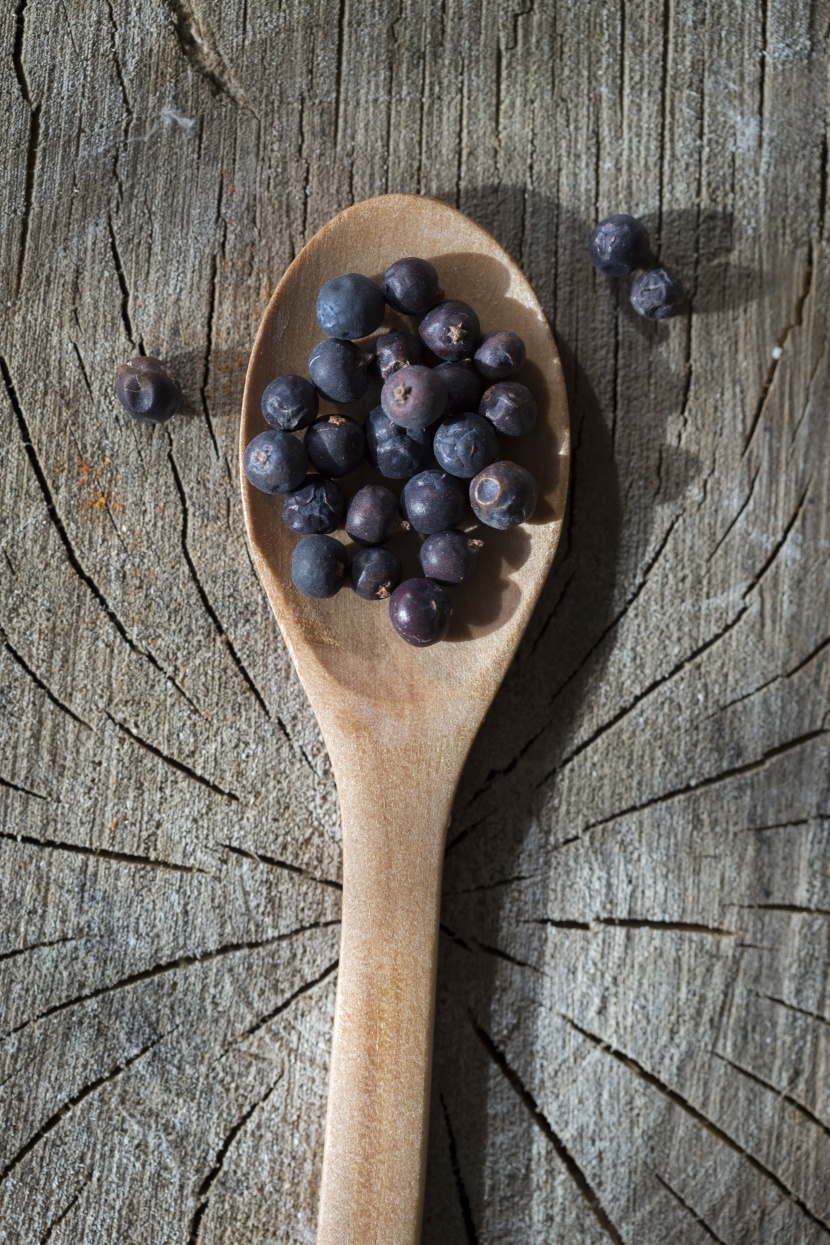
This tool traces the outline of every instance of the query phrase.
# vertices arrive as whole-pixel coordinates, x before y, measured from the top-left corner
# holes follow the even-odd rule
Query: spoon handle
[[[356,774],[354,752],[348,781],[338,781],[344,842],[344,881],[341,944],[330,1078],[317,1245],[418,1245],[422,1209],[428,1121],[441,879],[445,835],[458,774],[443,772],[434,753],[429,761],[410,756],[402,775],[399,750],[397,759],[374,756],[368,767],[364,756]]]

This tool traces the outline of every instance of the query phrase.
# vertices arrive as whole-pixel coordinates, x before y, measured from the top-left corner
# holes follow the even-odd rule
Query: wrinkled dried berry
[[[589,255],[596,270],[607,277],[621,277],[629,274],[646,262],[649,251],[649,240],[647,230],[641,221],[627,214],[615,214],[600,222],[592,232],[589,241]]]
[[[375,356],[369,370],[374,378],[382,384],[391,375],[403,368],[422,363],[423,347],[419,337],[412,333],[400,331],[393,331],[379,336],[374,343]]]
[[[409,644],[416,647],[427,647],[443,639],[448,630],[453,609],[442,587],[433,580],[413,578],[402,582],[392,594],[389,604],[390,619],[397,634]]]
[[[367,368],[372,358],[371,354],[362,350],[351,341],[331,337],[319,343],[313,349],[309,358],[309,374],[316,389],[325,397],[334,402],[349,402],[359,400],[365,393],[369,384]]]
[[[419,327],[420,336],[426,347],[443,360],[454,361],[473,356],[480,338],[480,326],[478,317],[472,307],[462,301],[454,300],[440,304],[426,315]]]
[[[354,420],[345,415],[335,414],[322,417],[307,430],[305,438],[305,445],[310,461],[322,475],[340,479],[358,467],[365,457],[365,438],[362,427]]]
[[[524,343],[515,333],[502,330],[496,330],[485,334],[474,355],[474,363],[480,374],[489,380],[497,380],[505,378],[516,372],[524,362],[526,353]]]
[[[394,493],[384,486],[369,484],[358,490],[350,501],[347,512],[345,527],[348,535],[362,545],[382,545],[391,538],[399,524],[399,503]]]
[[[310,535],[301,540],[294,549],[292,557],[292,578],[295,585],[304,594],[314,598],[323,599],[333,596],[342,585],[346,571],[348,558],[344,546],[333,537],[326,535]]]
[[[682,283],[678,277],[664,268],[658,268],[646,272],[636,277],[631,287],[630,300],[635,311],[646,318],[655,321],[670,317],[684,301],[685,295]]]
[[[319,400],[316,390],[309,380],[297,375],[283,375],[272,380],[264,390],[261,401],[261,411],[266,422],[273,428],[289,432],[304,429],[312,423],[319,411]]]
[[[438,291],[438,278],[434,267],[425,260],[413,257],[398,260],[385,271],[382,283],[382,291],[387,303],[396,310],[407,315],[418,316],[424,315],[433,305]]]
[[[345,499],[340,489],[333,481],[322,476],[311,475],[306,477],[301,486],[284,497],[282,515],[284,521],[290,530],[301,535],[332,533],[342,522],[346,511]]]
[[[352,586],[360,598],[370,600],[387,600],[401,580],[403,572],[400,558],[389,549],[380,547],[369,547],[358,550],[353,559],[350,570]]]
[[[333,338],[350,339],[363,338],[376,330],[382,322],[385,314],[385,301],[381,289],[370,279],[358,273],[349,273],[325,282],[319,293],[316,306],[317,319],[324,331]]]
[[[301,485],[308,470],[308,455],[301,441],[288,433],[276,430],[269,430],[256,435],[247,446],[243,458],[244,471],[249,482],[261,491],[272,494],[282,494],[296,489]]]
[[[470,501],[474,512],[481,521],[491,527],[502,530],[524,523],[533,514],[538,498],[538,490],[535,479],[525,468],[511,461],[499,461],[487,467],[470,482]]]
[[[467,512],[467,491],[462,481],[439,470],[425,470],[413,477],[405,485],[402,496],[402,507],[406,518],[417,532],[427,534],[459,527]]]
[[[448,397],[446,411],[451,414],[477,411],[484,389],[482,381],[469,359],[454,363],[442,363],[433,370],[441,377],[447,388]]]
[[[365,427],[367,457],[383,476],[392,479],[409,479],[428,465],[432,450],[432,429],[406,429],[390,420],[381,407],[376,407],[368,416]]]
[[[458,584],[470,577],[477,565],[480,552],[483,547],[483,541],[468,537],[464,532],[451,530],[431,534],[423,543],[419,552],[419,559],[425,575],[441,583],[450,584]]]
[[[445,384],[435,371],[423,366],[415,365],[397,371],[385,381],[381,393],[381,404],[386,415],[394,422],[405,428],[424,428],[436,421],[443,413],[446,407],[447,393]]]
[[[490,421],[478,414],[464,414],[445,418],[436,430],[433,445],[433,450],[440,467],[451,475],[463,478],[471,478],[496,459],[498,454],[498,442],[496,432]]]
[[[478,412],[491,422],[499,435],[509,437],[518,437],[530,432],[535,424],[538,412],[536,404],[528,389],[517,381],[507,381],[495,384],[485,391]]]
[[[180,408],[182,403],[182,393],[180,387],[159,360],[151,356],[136,356],[129,363],[120,366],[117,371],[115,386],[117,398],[126,411],[139,421],[154,425],[167,422]]]

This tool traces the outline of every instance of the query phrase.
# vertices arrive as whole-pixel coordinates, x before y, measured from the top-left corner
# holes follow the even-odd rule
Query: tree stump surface
[[[827,150],[829,5],[788,0],[756,6],[685,0],[614,6],[506,0],[380,3],[231,0],[17,0],[2,9],[0,578],[0,1240],[5,1245],[273,1245],[314,1241],[338,949],[340,846],[337,800],[325,749],[245,550],[236,443],[245,366],[258,320],[282,271],[316,230],[346,204],[391,190],[427,193],[454,203],[495,235],[527,272],[555,329],[568,381],[575,451],[567,520],[557,560],[520,651],[475,745],[456,802],[446,859],[424,1241],[434,1245],[812,1245],[830,1238],[830,594]],[[659,326],[633,316],[626,285],[595,276],[584,248],[592,223],[614,210],[643,216],[659,257],[687,283],[688,309]],[[115,366],[139,350],[166,358],[186,391],[187,408],[165,428],[133,425],[113,399]]]

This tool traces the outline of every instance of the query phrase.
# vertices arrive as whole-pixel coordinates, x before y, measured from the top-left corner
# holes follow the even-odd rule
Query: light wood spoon
[[[347,587],[330,601],[304,598],[291,584],[291,555],[297,539],[281,522],[282,499],[254,490],[241,475],[245,520],[254,562],[327,744],[339,792],[343,839],[343,899],[341,943],[317,1245],[417,1245],[423,1201],[442,861],[453,796],[469,749],[525,629],[557,548],[565,503],[570,442],[565,388],[555,343],[539,303],[522,273],[488,233],[449,205],[421,196],[387,195],[349,207],[317,233],[289,267],[269,303],[255,341],[246,378],[240,448],[265,427],[259,404],[266,383],[281,373],[306,374],[309,351],[324,336],[315,319],[315,301],[323,282],[353,270],[380,280],[385,269],[401,256],[420,256],[434,263],[445,297],[464,300],[477,309],[484,330],[506,327],[526,342],[528,361],[517,376],[535,395],[541,416],[532,435],[502,444],[503,455],[527,465],[540,485],[540,503],[530,523],[507,532],[479,531],[486,544],[473,580],[451,591],[455,615],[448,639],[428,649],[412,649],[393,632],[385,603],[364,602]]]

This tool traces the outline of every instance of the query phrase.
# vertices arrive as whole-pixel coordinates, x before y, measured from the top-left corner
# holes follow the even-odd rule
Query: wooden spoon
[[[240,448],[265,427],[259,405],[266,383],[281,373],[306,373],[309,351],[323,336],[315,317],[316,292],[327,279],[353,270],[380,280],[385,269],[402,255],[428,258],[435,266],[446,297],[468,301],[480,314],[483,330],[507,327],[526,342],[528,361],[516,377],[532,390],[541,415],[531,436],[503,444],[503,453],[530,467],[540,485],[540,503],[530,523],[507,532],[479,531],[486,543],[474,579],[451,593],[455,615],[448,640],[426,649],[411,648],[393,632],[385,604],[363,601],[347,587],[330,601],[309,600],[291,586],[290,561],[297,538],[281,523],[281,501],[241,482],[247,532],[255,564],[322,731],[334,770],[341,807],[344,881],[341,944],[317,1245],[417,1245],[424,1185],[442,861],[453,796],[469,749],[524,631],[556,551],[566,497],[569,433],[565,387],[554,340],[532,288],[508,255],[485,230],[443,202],[396,193],[350,206],[319,231],[288,268],[265,311],[247,370]]]

